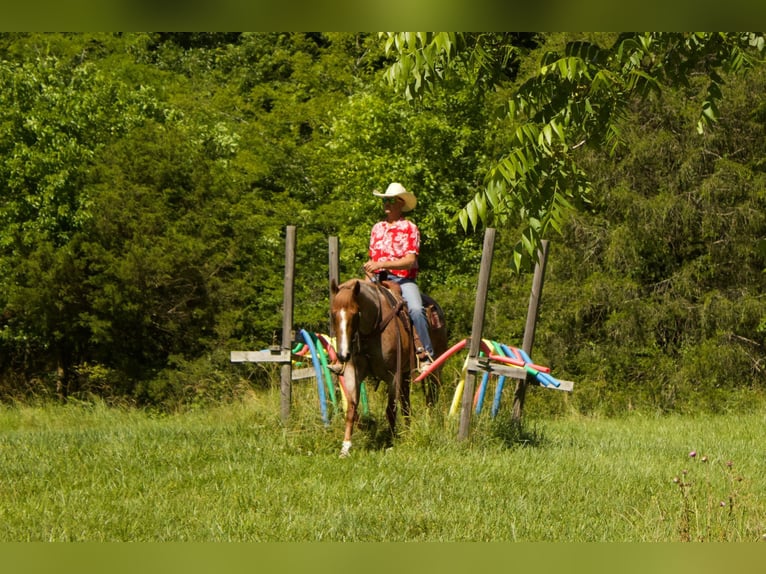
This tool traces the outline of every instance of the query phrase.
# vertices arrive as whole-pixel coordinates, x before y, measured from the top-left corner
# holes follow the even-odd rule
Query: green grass
[[[0,541],[756,541],[766,534],[766,476],[762,473],[764,413],[662,417],[634,414],[624,418],[528,418],[521,436],[506,422],[507,412],[493,420],[484,415],[475,420],[469,442],[456,441],[457,421],[447,416],[444,403],[429,415],[415,395],[416,415],[391,448],[386,448],[382,392],[372,393],[372,413],[364,429],[357,431],[350,459],[338,459],[343,427],[339,416],[325,429],[309,385],[295,390],[291,425],[287,429],[279,423],[278,390],[249,394],[241,403],[171,415],[161,415],[94,404],[3,407],[0,416]]]

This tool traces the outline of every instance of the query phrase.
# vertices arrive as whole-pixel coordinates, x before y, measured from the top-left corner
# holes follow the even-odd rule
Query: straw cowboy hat
[[[404,186],[399,183],[391,183],[383,194],[376,190],[372,192],[374,196],[384,198],[400,197],[404,202],[402,209],[403,212],[409,212],[415,208],[417,201],[415,195],[404,188]]]

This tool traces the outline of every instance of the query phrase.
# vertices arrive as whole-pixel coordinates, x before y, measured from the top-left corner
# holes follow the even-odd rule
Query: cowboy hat
[[[415,208],[417,201],[415,195],[404,188],[404,186],[399,183],[391,183],[386,190],[385,193],[381,193],[376,190],[372,191],[374,196],[384,198],[400,197],[404,202],[402,209],[403,212],[407,212],[412,210]]]

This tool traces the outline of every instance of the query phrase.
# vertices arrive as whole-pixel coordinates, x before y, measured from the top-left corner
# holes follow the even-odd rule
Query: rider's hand
[[[364,265],[364,270],[370,273],[374,273],[381,269],[382,269],[382,264],[371,260],[368,260]]]

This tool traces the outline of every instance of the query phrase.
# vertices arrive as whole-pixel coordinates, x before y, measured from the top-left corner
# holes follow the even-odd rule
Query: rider
[[[369,247],[369,259],[364,265],[364,270],[370,274],[375,273],[384,275],[386,279],[396,282],[401,288],[403,298],[407,304],[412,322],[423,346],[417,349],[421,370],[433,361],[433,349],[428,327],[428,323],[423,305],[421,293],[415,280],[418,272],[418,257],[420,246],[420,234],[416,225],[411,221],[404,218],[403,213],[408,212],[415,208],[417,202],[414,194],[408,191],[399,183],[390,183],[384,194],[373,190],[373,195],[383,199],[385,219],[375,224],[371,231]]]

